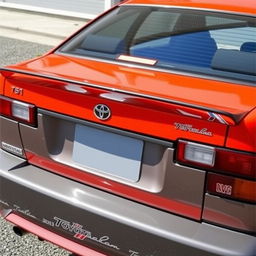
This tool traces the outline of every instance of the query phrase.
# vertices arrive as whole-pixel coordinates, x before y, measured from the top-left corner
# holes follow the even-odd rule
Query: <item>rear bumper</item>
[[[6,215],[7,219],[39,236],[56,243],[55,239],[49,234],[54,234],[70,241],[72,245],[57,243],[69,250],[82,255],[90,255],[87,250],[94,250],[105,255],[125,255],[140,256],[147,255],[162,256],[173,255],[177,256],[184,255],[211,256],[215,255],[250,256],[255,254],[256,237],[216,227],[205,223],[200,223],[164,212],[93,188],[65,178],[28,164],[22,159],[0,150],[0,207]],[[74,249],[76,244],[78,249]]]

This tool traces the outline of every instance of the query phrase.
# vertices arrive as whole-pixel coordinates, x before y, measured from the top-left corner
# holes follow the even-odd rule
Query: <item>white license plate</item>
[[[138,182],[140,175],[141,163],[143,148],[143,141],[136,139],[101,130],[94,128],[81,125],[76,125],[75,133],[75,137],[72,157],[74,162],[97,173],[102,173],[111,175],[133,182]]]

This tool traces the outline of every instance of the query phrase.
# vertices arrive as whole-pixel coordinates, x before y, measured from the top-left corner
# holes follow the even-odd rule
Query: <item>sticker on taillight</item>
[[[219,193],[227,195],[230,195],[231,197],[232,193],[232,186],[230,185],[225,184],[221,183],[218,183],[217,181],[216,186],[216,192]]]
[[[256,182],[244,179],[232,177],[224,175],[214,174],[215,173],[210,173],[208,174],[207,175],[207,192],[211,194],[219,195],[220,196],[227,197],[234,200],[246,201],[254,203],[256,202]]]

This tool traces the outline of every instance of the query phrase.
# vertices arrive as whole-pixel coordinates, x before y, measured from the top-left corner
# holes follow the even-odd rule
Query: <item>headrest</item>
[[[81,45],[81,48],[86,50],[100,52],[106,53],[113,54],[121,53],[123,51],[124,47],[124,45],[123,40],[118,39],[120,38],[111,37],[96,35],[88,35],[85,39]]]
[[[240,48],[241,51],[250,52],[256,52],[256,42],[246,42],[242,44]]]

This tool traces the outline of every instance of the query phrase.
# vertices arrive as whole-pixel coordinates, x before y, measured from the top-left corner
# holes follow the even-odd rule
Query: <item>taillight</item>
[[[256,182],[254,181],[247,180],[238,178],[234,178],[229,176],[222,175],[211,173],[208,174],[207,185],[207,192],[211,194],[215,194],[221,196],[239,200],[246,201],[253,203],[256,203]]]
[[[178,163],[187,165],[192,167],[212,171],[207,174],[207,185],[206,189],[208,193],[214,194],[236,200],[240,200],[255,203],[256,201],[256,184],[255,180],[256,176],[256,154],[237,151],[222,148],[203,145],[201,144],[184,141],[179,141],[176,155]]]
[[[34,105],[15,100],[6,97],[0,96],[0,113],[1,115],[18,121],[29,125],[35,126],[36,124],[36,108]]]
[[[188,165],[218,172],[226,173],[239,176],[244,177],[251,179],[256,179],[256,154],[249,153],[231,150],[222,148],[206,146],[201,144],[184,141],[179,141],[178,145],[177,154],[177,162]]]
[[[178,161],[186,164],[190,164],[195,165],[199,167],[203,167],[210,168],[214,166],[215,162],[215,152],[216,152],[214,147],[207,146],[190,142],[180,141],[178,145],[178,153],[177,157]]]

